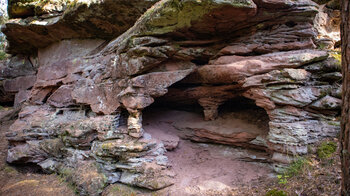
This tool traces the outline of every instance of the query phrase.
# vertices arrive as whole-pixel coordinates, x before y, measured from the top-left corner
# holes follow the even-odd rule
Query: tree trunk
[[[340,153],[341,159],[342,175],[341,196],[350,196],[350,152],[349,134],[350,128],[350,123],[349,119],[350,115],[349,111],[350,95],[350,72],[349,74],[350,66],[350,49],[348,44],[350,39],[349,33],[350,31],[350,26],[349,15],[350,17],[349,9],[350,5],[349,0],[342,0],[342,21],[341,26],[342,48],[342,68],[343,80],[342,93],[343,91],[342,100],[343,100],[342,107],[341,135],[341,149]]]

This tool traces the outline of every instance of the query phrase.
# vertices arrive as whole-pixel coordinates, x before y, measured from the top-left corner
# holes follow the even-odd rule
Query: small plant
[[[287,185],[288,180],[286,179],[290,177],[287,175],[277,175],[278,180],[279,179],[278,183],[281,184],[285,185],[286,183]]]
[[[301,158],[297,158],[297,160],[296,160],[290,164],[288,168],[286,170],[286,174],[284,175],[287,175],[291,177],[301,173],[305,168],[306,167],[309,165],[309,161],[307,159],[300,157]]]
[[[286,185],[288,182],[288,178],[295,176],[299,174],[309,165],[309,161],[306,159],[302,157],[298,157],[295,161],[290,164],[285,170],[283,174],[277,175],[278,181],[279,184]]]
[[[317,156],[321,159],[327,159],[331,157],[332,157],[333,153],[335,153],[337,149],[337,144],[335,142],[331,141],[326,141],[321,143],[317,150]]]
[[[274,189],[269,191],[268,191],[265,196],[287,196],[287,193],[285,191],[281,190]]]

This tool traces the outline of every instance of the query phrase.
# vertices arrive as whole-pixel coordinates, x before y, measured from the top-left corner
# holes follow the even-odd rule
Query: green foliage
[[[0,60],[3,60],[7,58],[8,56],[5,51],[6,44],[6,40],[4,35],[0,32]],[[6,23],[8,19],[6,15],[0,15],[0,25],[2,25]],[[4,11],[0,9],[0,13],[2,11]]]
[[[7,58],[8,56],[5,51],[6,43],[5,36],[0,36],[0,60],[3,60]]]
[[[301,157],[299,158],[290,164],[288,168],[286,170],[286,175],[290,176],[291,177],[299,174],[309,165],[309,161],[306,159]]]
[[[0,60],[3,60],[7,58],[7,54],[3,51],[5,50],[1,50],[0,48]]]
[[[289,178],[289,176],[284,174],[282,175],[277,175],[278,181],[279,184],[283,184],[283,185],[287,184],[288,180],[287,178]]]
[[[327,159],[331,157],[332,157],[333,153],[335,153],[337,149],[337,144],[335,142],[331,141],[325,141],[324,143],[323,141],[317,149],[317,156],[321,159]]]
[[[274,189],[269,191],[264,195],[267,196],[287,196],[287,193],[285,191],[281,190]]]
[[[306,159],[302,157],[299,157],[288,166],[285,170],[283,174],[277,175],[278,181],[279,184],[286,185],[288,182],[288,178],[295,176],[303,172],[306,167],[308,167],[309,163],[310,162]]]

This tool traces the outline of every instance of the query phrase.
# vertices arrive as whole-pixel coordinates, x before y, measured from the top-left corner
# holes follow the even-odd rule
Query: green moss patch
[[[287,196],[287,193],[285,191],[281,190],[274,189],[269,191],[268,191],[265,196]]]
[[[251,8],[252,6],[249,0],[243,1],[222,1],[200,0],[189,0],[185,1],[175,0],[169,0],[160,2],[146,12],[138,21],[143,21],[147,20],[143,34],[148,35],[164,34],[167,33],[172,32],[178,29],[187,28],[191,26],[193,22],[198,21],[204,16],[209,13],[214,9],[218,9],[225,6],[230,6],[240,8]]]
[[[326,142],[322,142],[317,149],[317,156],[321,159],[327,159],[331,157],[332,157],[332,155],[336,152],[337,148],[337,144],[335,142],[331,141],[324,141]]]

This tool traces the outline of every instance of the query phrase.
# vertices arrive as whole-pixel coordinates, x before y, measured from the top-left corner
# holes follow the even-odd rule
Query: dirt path
[[[7,148],[8,144],[5,135],[9,127],[14,121],[9,121],[1,123],[0,132],[0,196],[71,196],[75,195],[74,188],[70,187],[67,183],[62,181],[58,176],[54,174],[50,175],[38,173],[37,167],[15,167],[11,166],[6,163],[7,152]]]
[[[167,154],[172,165],[176,173],[177,173],[175,185],[171,189],[171,193],[183,193],[192,194],[197,192],[201,192],[201,185],[204,188],[220,191],[222,189],[230,189],[234,187],[239,186],[242,184],[247,184],[261,177],[267,177],[273,172],[267,164],[261,163],[248,162],[243,160],[251,156],[253,156],[254,152],[250,152],[246,150],[222,145],[195,143],[185,140],[181,140],[178,148],[174,151],[168,152]]]

